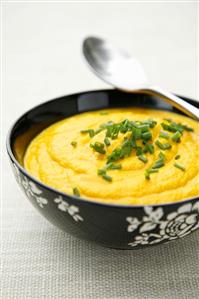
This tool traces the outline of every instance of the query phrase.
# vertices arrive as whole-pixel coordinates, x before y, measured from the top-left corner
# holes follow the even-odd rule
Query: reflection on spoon
[[[148,82],[144,71],[140,63],[126,52],[113,46],[110,42],[99,38],[93,37],[87,37],[83,42],[82,50],[85,58],[92,71],[99,77],[106,82],[117,88],[127,92],[140,92],[156,96],[158,96],[165,101],[191,117],[198,120],[199,118],[199,109],[190,104],[178,97],[168,92],[161,89],[160,87],[154,86]]]

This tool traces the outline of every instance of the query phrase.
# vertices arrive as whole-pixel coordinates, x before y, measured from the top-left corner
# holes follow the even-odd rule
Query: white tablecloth
[[[107,87],[104,83],[93,76],[84,64],[80,55],[80,42],[84,36],[94,34],[107,37],[118,44],[128,49],[143,63],[151,80],[176,93],[197,98],[197,14],[196,3],[108,3],[29,3],[15,3],[3,3],[3,142],[8,128],[15,119],[32,106],[54,97],[82,90]],[[55,298],[88,298],[179,299],[199,299],[199,236],[198,232],[170,244],[137,251],[124,251],[107,249],[88,242],[77,239],[56,229],[37,213],[21,193],[13,177],[3,143],[3,175],[2,225],[3,243],[2,299]]]

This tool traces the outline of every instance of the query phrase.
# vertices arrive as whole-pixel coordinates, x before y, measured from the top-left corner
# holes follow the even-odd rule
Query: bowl
[[[52,223],[61,229],[71,234],[80,238],[89,240],[110,248],[125,249],[138,249],[173,241],[191,233],[199,228],[199,197],[190,198],[179,202],[146,206],[122,205],[98,202],[76,197],[56,190],[44,184],[33,177],[23,168],[23,157],[27,147],[32,138],[42,130],[51,124],[64,118],[83,112],[107,108],[122,107],[141,107],[165,110],[182,113],[158,98],[138,93],[131,94],[125,93],[115,90],[95,90],[68,95],[51,100],[31,109],[19,118],[14,124],[8,133],[7,142],[7,149],[15,177],[19,185],[26,196],[37,210]],[[182,97],[186,101],[198,107],[199,105],[196,101]]]

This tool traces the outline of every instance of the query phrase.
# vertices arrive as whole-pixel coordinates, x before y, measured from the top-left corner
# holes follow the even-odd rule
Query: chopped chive
[[[146,144],[144,147],[143,152],[145,153],[149,152],[151,154],[155,153],[154,152],[154,146],[151,144]]]
[[[147,163],[148,161],[148,159],[143,155],[139,155],[138,158],[140,160],[144,163]]]
[[[141,129],[142,133],[147,132],[148,132],[150,127],[149,124],[141,124],[143,125],[139,125],[138,128]]]
[[[151,169],[149,169],[148,172],[149,174],[154,173],[156,173],[160,170],[153,168]]]
[[[166,120],[170,123],[169,124],[163,123],[161,123],[161,125],[164,129],[168,131],[175,132],[180,131],[178,132],[183,133],[184,130],[189,131],[193,131],[193,128],[189,127],[186,125],[182,125],[181,123],[177,123],[171,120],[172,119],[168,119]]]
[[[77,146],[77,142],[76,141],[72,141],[71,144],[74,148],[75,147]]]
[[[90,138],[94,137],[95,133],[93,129],[90,129],[86,130],[81,130],[80,132],[83,134],[88,133],[90,137]]]
[[[121,148],[117,148],[109,155],[108,155],[107,159],[107,163],[116,161],[122,158],[123,156],[123,154]]]
[[[156,169],[150,169],[152,168],[148,169],[145,171],[145,179],[150,180],[150,174],[155,173],[156,173],[160,170]]]
[[[102,174],[102,178],[107,181],[111,182],[112,181],[112,177],[106,174]]]
[[[164,150],[164,147],[162,143],[158,140],[156,140],[155,143],[160,149]]]
[[[126,134],[127,132],[131,133],[127,136],[124,136],[122,143],[111,152],[106,158],[106,164],[103,169],[98,169],[98,175],[102,176],[106,181],[112,181],[112,177],[108,176],[107,173],[108,170],[121,169],[121,164],[115,164],[115,162],[131,155],[132,151],[134,151],[139,159],[144,163],[149,162],[145,154],[146,153],[154,154],[155,149],[153,144],[148,141],[152,139],[152,128],[154,128],[157,123],[156,121],[150,119],[143,121],[132,121],[128,119],[125,119],[117,123],[112,122],[114,121],[109,121],[106,123],[100,125],[98,129],[94,131],[93,129],[80,131],[83,133],[88,133],[91,138],[104,130],[105,132],[105,137],[103,143],[99,142],[91,143],[90,146],[94,150],[102,154],[106,154],[106,147],[110,146],[112,140],[117,139],[119,134]],[[165,141],[165,143],[161,142],[161,139],[170,139],[175,142],[179,142],[182,136],[184,131],[193,131],[193,129],[183,124],[174,122],[172,119],[166,119],[160,124],[164,130],[159,132],[159,139],[155,140],[155,145],[163,151],[171,148],[172,146],[170,143]],[[150,179],[150,174],[158,172],[159,168],[163,167],[165,164],[165,155],[160,151],[158,158],[150,168],[145,171],[145,175],[146,179]],[[175,162],[175,167],[179,168],[184,171],[184,167],[176,163]],[[108,114],[107,111],[101,111],[100,114],[103,115]],[[71,142],[71,145],[75,146],[78,144],[75,142]],[[177,160],[181,157],[178,155],[174,158]],[[139,147],[136,140],[140,140],[140,145]],[[171,138],[169,132],[173,132]]]
[[[162,146],[164,146],[164,150],[170,149],[172,147],[171,144],[167,143],[166,143]]]
[[[105,129],[101,128],[98,128],[98,129],[94,131],[94,135],[96,135]]]
[[[146,132],[142,133],[142,138],[146,141],[151,139],[152,137],[152,133],[150,132]]]
[[[164,153],[160,152],[158,156],[159,156],[159,160],[160,159],[163,161],[165,161],[165,157],[166,158]]]
[[[146,170],[145,173],[145,178],[149,180],[150,178],[150,174],[155,173],[159,171],[159,168],[163,167],[165,164],[164,165],[165,159],[165,155],[161,152],[160,151],[158,158],[159,156],[159,158],[152,167]]]
[[[172,132],[176,132],[177,130],[175,127],[169,124],[170,125],[163,123],[161,123],[161,125],[164,130]]]
[[[102,111],[101,113],[100,111],[100,115],[106,115],[110,114],[106,111]]]
[[[142,133],[141,129],[135,128],[134,127],[133,133],[135,141],[136,140],[140,139],[142,137]]]
[[[114,164],[111,162],[107,164],[105,165],[107,166],[105,166],[107,170],[117,170],[122,168],[122,165],[120,164]]]
[[[160,132],[159,137],[160,138],[169,139],[169,134],[166,132]]]
[[[120,132],[122,133],[126,133],[130,128],[130,123],[128,119],[127,119],[123,121],[120,128]]]
[[[156,140],[155,143],[161,150],[166,150],[171,148],[172,147],[171,144],[167,143],[162,144],[164,143],[162,143],[158,140]]]
[[[111,143],[110,142],[108,137],[105,137],[104,140],[104,142],[106,146],[110,146]]]
[[[152,169],[155,169],[163,167],[165,165],[163,161],[156,161],[154,165],[153,164]]]
[[[97,152],[102,153],[100,154],[105,154],[106,152],[104,149],[104,144],[100,142],[96,142],[92,144],[91,142],[90,147],[92,148]]]
[[[143,149],[143,153],[147,153],[148,151],[148,144],[146,144]]]
[[[176,142],[180,142],[180,139],[182,135],[178,130],[177,132],[172,135],[171,139]]]
[[[136,149],[136,155],[138,156],[142,155],[143,151],[141,147],[138,146]]]
[[[78,197],[80,197],[80,193],[77,187],[76,187],[74,188],[73,189],[73,194]]]
[[[176,163],[172,164],[177,168],[183,171],[185,171],[185,167],[184,167],[180,164]]]
[[[163,119],[169,122],[172,122],[172,119],[170,118],[165,118]]]
[[[153,154],[154,152],[154,146],[152,144],[148,144],[148,149],[149,153]]]
[[[135,139],[131,137],[130,140],[130,144],[132,148],[136,148],[137,147]]]
[[[104,169],[98,169],[97,174],[100,175],[106,174],[106,170]]]
[[[154,128],[157,123],[156,121],[149,119],[148,120],[143,122],[144,123],[149,125],[151,127],[149,128]]]
[[[148,170],[146,170],[145,173],[145,179],[150,180],[150,174]]]
[[[190,132],[194,131],[194,129],[190,127],[186,126],[188,125],[183,125],[183,126],[186,131],[190,131]]]
[[[159,154],[159,158],[152,167],[152,169],[154,169],[162,167],[166,164],[164,164],[165,160],[165,156],[161,151]]]
[[[180,155],[176,155],[175,158],[175,160],[178,160],[180,157]]]

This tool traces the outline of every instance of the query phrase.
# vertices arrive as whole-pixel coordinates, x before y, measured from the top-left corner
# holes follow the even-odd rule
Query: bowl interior
[[[23,167],[23,158],[27,147],[29,143],[38,133],[51,124],[66,117],[87,111],[97,110],[106,108],[127,107],[140,107],[158,109],[166,110],[181,113],[170,105],[164,102],[159,98],[137,93],[129,94],[131,93],[125,93],[115,90],[99,90],[95,91],[90,91],[61,97],[44,103],[32,109],[19,118],[12,127],[8,136],[8,141],[7,145],[9,154]],[[199,107],[199,103],[193,100],[182,97],[182,98],[196,106]]]

